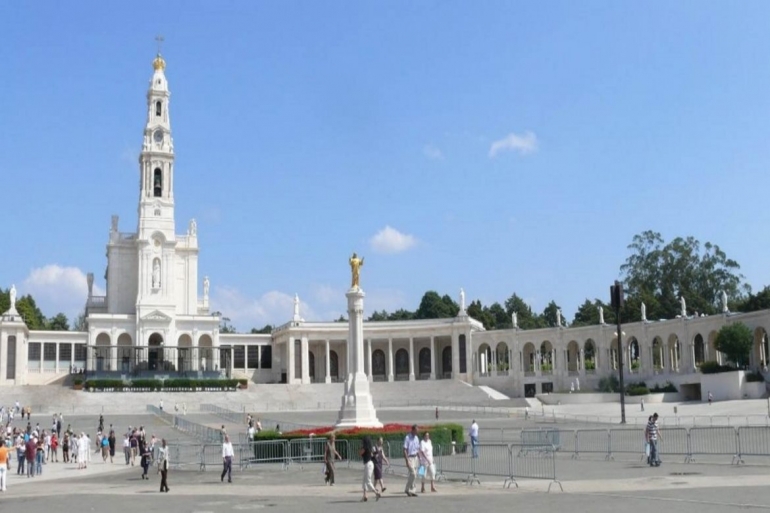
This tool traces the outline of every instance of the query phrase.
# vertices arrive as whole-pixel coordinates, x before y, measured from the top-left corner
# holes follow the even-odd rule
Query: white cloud
[[[441,150],[433,144],[428,144],[423,147],[423,155],[429,159],[434,160],[443,160],[444,156]]]
[[[219,311],[224,316],[230,319],[231,323],[241,332],[247,332],[252,328],[261,328],[266,324],[281,325],[291,320],[293,316],[294,295],[279,291],[270,291],[257,298],[248,297],[235,288],[214,286],[212,290],[210,311]],[[308,321],[321,320],[309,304],[300,297],[300,316]]]
[[[75,267],[64,267],[57,264],[52,264],[33,269],[23,283],[23,289],[19,291],[19,295],[31,293],[44,315],[51,317],[57,313],[62,312],[72,319],[76,317],[84,308],[88,294],[87,280],[86,275],[83,271]],[[104,295],[105,291],[94,284],[93,294],[97,296]]]
[[[397,253],[405,251],[411,248],[416,244],[417,240],[414,236],[402,233],[387,225],[370,239],[370,246],[375,252],[384,253]]]
[[[489,152],[489,158],[495,158],[500,153],[506,151],[513,151],[517,152],[521,155],[526,155],[538,151],[538,140],[536,135],[532,131],[527,131],[520,135],[511,133],[501,139],[494,141],[491,145]]]

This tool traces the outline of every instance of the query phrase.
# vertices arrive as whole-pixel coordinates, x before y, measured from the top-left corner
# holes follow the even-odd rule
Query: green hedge
[[[764,376],[758,372],[751,372],[746,375],[746,381],[749,382],[760,382],[765,381]]]
[[[714,374],[718,373],[729,372],[737,370],[733,367],[729,365],[722,365],[715,361],[707,361],[702,363],[701,363],[699,367],[701,372],[704,374]]]
[[[219,389],[224,388],[230,389],[238,387],[240,385],[246,386],[249,380],[243,379],[201,379],[179,378],[171,378],[163,380],[157,379],[139,379],[125,381],[118,379],[88,379],[85,383],[85,388],[90,389],[112,389],[121,390],[125,388],[135,388],[155,390],[210,388],[215,388]]]
[[[651,391],[645,386],[631,386],[627,388],[627,396],[635,396],[648,395]]]
[[[675,385],[669,381],[663,386],[657,384],[649,390],[654,393],[674,393],[678,392],[678,391]]]

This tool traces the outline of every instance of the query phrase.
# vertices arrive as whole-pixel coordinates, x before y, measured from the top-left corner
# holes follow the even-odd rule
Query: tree
[[[0,314],[2,314],[9,310],[10,304],[9,289],[4,289],[0,288]]]
[[[52,318],[47,320],[46,325],[46,330],[59,331],[69,331],[69,323],[67,318],[65,314],[60,313]]]
[[[542,314],[542,319],[548,327],[558,327],[557,313],[561,308],[552,300],[545,308]],[[562,326],[566,326],[566,321],[562,318]]]
[[[31,295],[25,295],[17,300],[16,305],[16,309],[23,319],[29,330],[41,330],[45,329],[45,318],[39,308],[38,308],[34,299]]]
[[[597,325],[600,323],[599,312],[599,307],[603,307],[604,317],[605,324],[615,324],[615,318],[614,310],[608,305],[596,298],[593,303],[587,298],[582,305],[577,310],[571,326],[573,327]]]
[[[770,286],[766,286],[756,294],[749,294],[744,301],[739,302],[737,305],[737,310],[743,312],[750,312],[767,309],[770,309]]]
[[[273,326],[269,324],[266,324],[262,329],[252,328],[250,333],[255,334],[271,334],[273,330]]]
[[[524,300],[515,293],[505,301],[505,310],[509,318],[513,312],[516,312],[518,325],[520,329],[534,329],[546,327],[546,323],[536,314],[534,314],[531,308]]]
[[[393,313],[388,316],[388,320],[392,321],[405,320],[411,320],[415,318],[415,314],[414,313],[404,309],[399,309]]]
[[[219,331],[223,334],[227,334],[236,333],[236,328],[231,324],[231,320],[220,312],[217,311],[212,313],[212,316],[216,317],[220,317],[220,322]]]
[[[334,322],[344,323],[348,322],[348,321],[341,313],[340,317]]]
[[[470,317],[482,323],[486,330],[491,330],[495,328],[495,320],[494,316],[490,314],[488,308],[482,307],[480,300],[475,300],[470,303],[467,308],[467,312]]]
[[[703,245],[693,237],[678,237],[666,244],[659,232],[647,231],[635,236],[628,248],[632,253],[620,269],[627,298],[627,305],[623,312],[623,322],[639,321],[641,317],[640,310],[641,302],[645,302],[648,319],[673,318],[680,313],[680,297],[684,297],[690,310],[694,312],[712,314],[720,312],[721,295],[724,290],[730,301],[738,301],[751,291],[743,281],[744,277],[738,273],[740,267],[736,261],[728,258],[719,247],[708,242]]]
[[[81,312],[77,317],[72,328],[73,331],[87,331],[87,325],[85,311],[81,311]]]
[[[750,328],[744,324],[739,323],[730,324],[723,326],[718,333],[715,342],[715,348],[719,351],[726,355],[729,360],[736,364],[739,368],[747,365],[749,361],[749,357],[753,344],[753,334]]]
[[[427,319],[448,318],[455,317],[459,311],[459,307],[448,295],[440,296],[436,291],[429,291],[424,294],[419,306],[415,314],[415,319]]]
[[[370,316],[367,320],[368,321],[387,321],[388,319],[388,314],[384,309],[380,312],[379,312],[375,310]]]

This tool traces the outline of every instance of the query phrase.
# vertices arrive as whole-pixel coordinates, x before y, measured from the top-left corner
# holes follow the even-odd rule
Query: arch
[[[509,352],[507,343],[503,342],[499,342],[496,347],[495,352],[495,367],[498,373],[507,374],[510,368],[509,356]]]
[[[596,368],[596,359],[597,345],[593,339],[589,338],[584,344],[584,360],[583,365],[586,372],[595,372]]]
[[[95,342],[95,348],[93,353],[95,366],[94,369],[98,371],[110,370],[111,348],[110,350],[111,341],[110,334],[103,332],[97,335]]]
[[[102,332],[96,337],[95,344],[97,346],[109,346],[111,343],[110,335],[106,332]]]
[[[431,372],[431,352],[429,348],[426,347],[421,349],[418,354],[418,371],[420,376],[428,375],[429,376]]]
[[[308,352],[309,374],[309,375],[311,382],[315,380],[315,356],[313,352],[314,351],[309,350]]]
[[[694,347],[694,353],[695,361],[694,363],[696,366],[702,364],[706,359],[706,349],[703,337],[701,334],[696,334],[693,341]]]
[[[409,375],[409,354],[407,350],[403,348],[396,350],[395,359],[396,375]]]
[[[118,337],[117,344],[119,346],[131,346],[133,345],[131,335],[127,333],[123,333]]]
[[[153,197],[161,197],[163,188],[163,179],[162,172],[161,168],[155,168],[153,174]]]
[[[177,345],[179,346],[177,347],[192,347],[192,339],[190,335],[188,334],[183,334],[179,336]]]
[[[492,365],[492,354],[491,349],[489,345],[484,343],[479,346],[478,353],[478,366],[479,372],[481,376],[487,376],[490,374]]]
[[[523,347],[522,352],[523,370],[527,373],[533,373],[535,369],[535,361],[536,353],[534,344],[531,342],[527,342]]]
[[[665,365],[664,348],[662,339],[657,335],[652,342],[652,358],[654,371],[657,372],[663,371],[665,369]]]
[[[555,362],[553,345],[550,341],[546,340],[541,343],[540,348],[540,367],[541,373],[548,374],[552,374],[555,366],[554,363]]]
[[[117,343],[117,362],[118,370],[124,373],[127,373],[131,371],[134,360],[135,362],[133,345],[131,335],[124,332],[118,336]]]
[[[201,334],[198,339],[198,368],[202,371],[210,371],[214,370],[213,347],[213,340],[209,334]]]
[[[339,361],[337,352],[333,350],[330,350],[329,357],[330,361],[329,366],[330,364],[330,378],[334,381],[339,381]]]
[[[446,346],[442,351],[442,370],[443,377],[451,377],[452,369],[452,346]]]
[[[384,351],[380,349],[375,349],[372,354],[372,375],[384,379],[386,375],[386,360]]]
[[[152,371],[162,370],[167,366],[164,360],[163,337],[160,333],[155,332],[150,335],[148,342],[148,369]]]
[[[681,345],[678,336],[675,334],[671,334],[668,338],[667,346],[669,354],[670,370],[677,371],[679,370],[681,359]]]
[[[579,358],[580,354],[579,344],[574,339],[568,343],[567,348],[567,365],[569,373],[578,373],[580,366]]]
[[[628,350],[628,354],[630,370],[633,373],[637,373],[640,371],[642,362],[640,350],[640,345],[636,337],[631,336],[627,346]]]
[[[160,117],[162,114],[162,102],[160,101],[156,101],[155,106],[155,113],[156,117]]]
[[[191,371],[194,363],[193,358],[192,339],[189,334],[183,334],[178,337],[177,344],[178,347],[177,352],[177,369],[182,372]]]

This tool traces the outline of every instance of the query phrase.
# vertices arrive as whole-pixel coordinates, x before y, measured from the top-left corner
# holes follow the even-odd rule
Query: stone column
[[[679,346],[677,342],[675,345],[674,343],[674,365],[677,372],[679,371],[679,361],[680,357],[679,352]]]
[[[325,383],[331,383],[330,370],[330,342],[327,338],[325,341]]]
[[[459,336],[456,332],[451,333],[452,369],[452,377],[455,378],[459,377],[460,373],[460,359]],[[472,374],[473,370],[473,364],[472,357],[468,359],[466,355],[466,374]],[[466,336],[466,352],[470,348],[471,344],[470,338]]]
[[[409,337],[409,381],[415,381],[414,362],[415,355],[414,354],[414,341],[413,337]]]
[[[538,349],[535,353],[535,360],[534,365],[535,375],[537,376],[541,375],[541,354],[539,350]]]
[[[394,368],[393,355],[392,338],[388,338],[388,381],[393,383],[394,379]]]
[[[370,383],[373,382],[373,371],[372,348],[372,342],[371,338],[367,340],[367,350],[368,372],[368,380]]]
[[[367,378],[364,369],[363,330],[364,293],[359,287],[353,287],[346,294],[348,301],[349,326],[348,343],[349,348],[354,348],[355,357],[352,361],[355,367],[349,375],[346,393],[342,398],[342,403],[337,423],[337,428],[356,427],[382,427],[382,423],[377,419]]]
[[[309,367],[309,345],[307,336],[303,335],[301,338],[301,382],[304,384],[310,384]]]
[[[295,378],[295,356],[294,352],[295,342],[295,337],[289,337],[287,344],[287,355],[286,362],[287,370],[287,383],[292,385]]]
[[[430,344],[430,351],[431,361],[430,359],[431,366],[430,379],[435,381],[436,377],[436,365],[435,342],[435,337],[431,335]]]
[[[697,370],[696,364],[695,351],[695,345],[693,341],[690,345],[691,345],[691,358],[692,370],[695,371]]]

